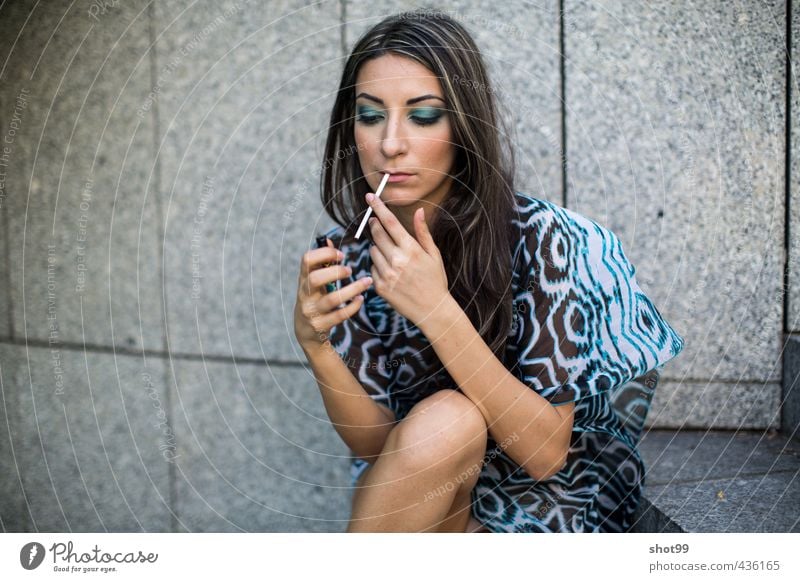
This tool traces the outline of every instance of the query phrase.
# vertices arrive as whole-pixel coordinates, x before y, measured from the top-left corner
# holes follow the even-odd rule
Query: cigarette
[[[355,239],[359,239],[362,232],[364,228],[367,223],[372,212],[372,207],[370,206],[367,211],[359,227],[355,236]],[[379,198],[389,178],[390,174],[386,173],[383,178],[375,194],[376,197]]]

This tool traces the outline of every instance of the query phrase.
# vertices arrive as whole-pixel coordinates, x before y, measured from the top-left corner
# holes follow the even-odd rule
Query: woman
[[[514,190],[512,148],[503,149],[491,86],[477,47],[463,27],[446,15],[419,11],[386,18],[360,38],[347,61],[331,116],[322,186],[323,205],[339,226],[327,233],[327,246],[304,253],[299,276],[294,330],[316,377],[333,426],[352,451],[353,507],[348,531],[475,532],[626,531],[641,497],[644,470],[636,448],[636,436],[626,429],[611,403],[612,390],[659,367],[681,351],[683,343],[636,284],[634,272],[615,234],[577,213]],[[374,214],[359,240],[353,236],[369,206]],[[378,199],[369,199],[386,172],[393,175]],[[331,281],[341,284],[336,292],[324,291]]]

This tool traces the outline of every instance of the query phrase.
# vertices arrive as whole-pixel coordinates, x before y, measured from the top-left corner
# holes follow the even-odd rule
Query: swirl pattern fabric
[[[522,382],[555,406],[575,401],[574,427],[567,462],[561,471],[547,480],[537,481],[529,477],[490,436],[479,480],[472,493],[474,517],[492,532],[527,532],[626,531],[630,526],[644,488],[644,467],[635,446],[650,403],[649,397],[616,398],[626,387],[651,386],[663,365],[681,352],[685,341],[672,329],[636,282],[635,269],[626,256],[617,235],[588,218],[553,203],[517,191],[514,218],[509,227],[519,234],[512,258],[513,325],[509,331],[504,364]],[[441,365],[425,335],[370,288],[357,315],[330,330],[328,338],[372,398],[390,408],[400,422],[417,402],[441,389],[460,389]],[[371,274],[370,239],[346,240],[341,226],[326,233],[345,254],[345,263],[352,267],[352,280]],[[355,457],[350,465],[353,485],[368,464]],[[624,401],[638,427],[633,429],[614,401]]]

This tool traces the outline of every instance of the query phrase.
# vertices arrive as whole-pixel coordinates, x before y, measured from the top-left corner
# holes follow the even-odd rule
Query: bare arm
[[[363,302],[362,294],[372,281],[367,277],[351,283],[334,293],[325,293],[321,290],[326,284],[348,276],[351,270],[335,263],[344,255],[332,247],[328,238],[326,247],[309,250],[303,255],[298,280],[298,294],[295,309],[295,333],[299,343],[306,355],[319,386],[326,410],[336,431],[357,457],[372,462],[380,453],[395,420],[393,412],[387,407],[373,400],[333,348],[326,335],[330,329],[355,315]],[[337,307],[346,301],[344,307]]]
[[[336,431],[356,456],[372,463],[382,450],[388,435],[394,426],[395,415],[388,407],[372,399],[329,343],[303,348],[318,384],[327,413]]]
[[[573,427],[575,402],[555,406],[519,380],[499,361],[475,329],[468,317],[454,299],[449,297],[443,308],[425,322],[423,331],[430,340],[438,356],[462,391],[478,408],[483,414],[493,438],[498,443],[510,440],[505,452],[535,480],[548,479],[563,468],[567,459]]]

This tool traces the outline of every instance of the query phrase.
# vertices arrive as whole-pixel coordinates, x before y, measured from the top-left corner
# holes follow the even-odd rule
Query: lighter
[[[327,237],[323,235],[316,237],[316,248],[322,248],[327,246]],[[337,290],[337,283],[333,282],[330,282],[324,285],[327,294]],[[327,267],[332,265],[334,263],[325,263],[322,267]]]

